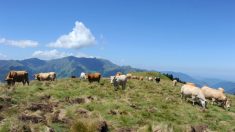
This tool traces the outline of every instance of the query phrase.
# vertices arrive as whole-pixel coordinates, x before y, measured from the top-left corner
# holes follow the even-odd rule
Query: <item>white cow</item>
[[[176,86],[177,84],[177,80],[173,80],[172,83],[173,81],[173,86]]]
[[[82,79],[86,79],[87,78],[86,73],[82,72],[80,75],[81,80]]]
[[[198,88],[198,87],[186,84],[182,86],[181,89],[181,98],[183,98],[184,97],[186,101],[187,97],[191,97],[192,99],[192,100],[194,106],[195,102],[198,102],[198,100],[204,109],[206,108],[206,102],[207,102],[205,97],[200,88]]]
[[[154,80],[153,77],[149,77],[148,80],[149,81],[153,81]]]
[[[120,85],[121,85],[123,90],[126,88],[127,78],[127,76],[125,75],[122,75],[118,76],[112,76],[110,77],[111,81],[110,83],[114,85],[114,89],[117,90],[119,86]]]

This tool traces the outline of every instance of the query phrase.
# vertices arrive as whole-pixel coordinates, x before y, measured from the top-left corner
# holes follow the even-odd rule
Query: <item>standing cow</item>
[[[55,81],[56,77],[56,73],[54,72],[50,72],[46,73],[42,73],[34,74],[34,76],[35,80],[42,81]]]
[[[24,86],[26,82],[29,86],[29,82],[28,73],[27,71],[10,71],[7,75],[5,81],[7,81],[7,84],[10,85],[15,85],[15,82],[22,82]]]
[[[194,106],[195,102],[198,102],[199,101],[203,108],[204,110],[206,107],[207,102],[205,96],[201,90],[201,89],[195,86],[185,84],[185,86],[184,84],[181,88],[181,98],[185,98],[185,101],[189,96],[192,100]]]
[[[111,81],[111,84],[115,85],[114,86],[115,92],[118,88],[120,84],[121,85],[123,90],[125,90],[127,81],[127,76],[125,75],[122,75],[118,76],[112,76],[110,77]]]
[[[155,77],[155,81],[158,83],[159,83],[161,79],[159,78],[161,77]]]
[[[101,74],[99,73],[94,73],[90,74],[86,74],[86,77],[90,83],[93,82],[97,81],[99,83],[101,78]]]
[[[81,80],[82,79],[86,79],[86,73],[82,72],[80,75]]]

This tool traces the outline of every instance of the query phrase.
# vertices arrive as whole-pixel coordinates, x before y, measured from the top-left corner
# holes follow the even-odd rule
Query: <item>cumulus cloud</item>
[[[75,24],[75,26],[71,32],[66,35],[63,35],[59,37],[56,41],[49,44],[49,47],[60,48],[73,48],[77,49],[88,46],[95,44],[96,41],[94,36],[93,36],[91,32],[82,22],[76,21]]]
[[[39,44],[38,43],[37,41],[27,40],[11,40],[3,38],[0,38],[0,44],[2,44],[14,46],[22,48],[31,47],[35,47]]]
[[[0,60],[8,59],[7,58],[7,56],[1,53],[0,54]]]
[[[61,52],[55,49],[51,50],[48,50],[44,51],[38,50],[40,51],[35,51],[32,56],[35,57],[42,59],[47,59],[45,60],[60,58],[73,55],[72,53]]]

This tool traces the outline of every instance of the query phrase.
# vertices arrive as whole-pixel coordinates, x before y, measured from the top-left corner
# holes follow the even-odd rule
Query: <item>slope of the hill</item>
[[[106,130],[107,126],[110,131],[143,131],[150,132],[156,130],[181,132],[190,130],[190,126],[207,125],[211,131],[235,131],[235,106],[232,106],[231,110],[227,111],[220,107],[209,105],[207,110],[203,112],[199,106],[192,106],[191,103],[181,100],[179,92],[181,84],[176,87],[172,87],[172,82],[164,76],[157,73],[134,73],[132,74],[147,76],[160,76],[161,80],[160,85],[154,82],[134,80],[128,80],[127,88],[124,91],[120,89],[118,91],[114,91],[109,79],[102,79],[100,83],[93,83],[89,84],[87,80],[73,79],[60,79],[54,82],[46,82],[32,81],[29,86],[22,86],[21,84],[9,89],[5,86],[1,85],[0,111],[0,131],[12,131],[16,130],[20,131],[24,130],[45,131],[53,128],[56,132],[76,131],[91,132],[101,130]],[[235,103],[235,96],[229,95],[230,99]]]

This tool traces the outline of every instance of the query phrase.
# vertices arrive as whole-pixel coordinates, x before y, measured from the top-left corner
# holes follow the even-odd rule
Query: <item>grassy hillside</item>
[[[134,74],[144,76],[161,76],[162,79],[159,85],[154,82],[133,80],[129,80],[125,91],[119,90],[115,92],[108,79],[102,79],[100,84],[96,83],[89,84],[87,80],[73,79],[61,79],[54,82],[44,82],[32,81],[29,86],[23,86],[19,84],[13,88],[9,89],[5,86],[1,84],[0,109],[0,131],[29,130],[29,129],[37,131],[48,131],[53,128],[56,132],[73,131],[80,131],[89,132],[106,129],[106,124],[110,131],[131,131],[150,132],[156,130],[181,132],[190,130],[190,126],[208,125],[210,131],[235,131],[235,106],[232,106],[231,110],[227,111],[217,106],[209,105],[207,110],[204,113],[199,106],[193,106],[185,101],[181,101],[179,92],[181,84],[176,87],[172,87],[172,82],[167,78],[157,73],[132,73]],[[228,96],[234,103],[235,101],[235,96]]]

